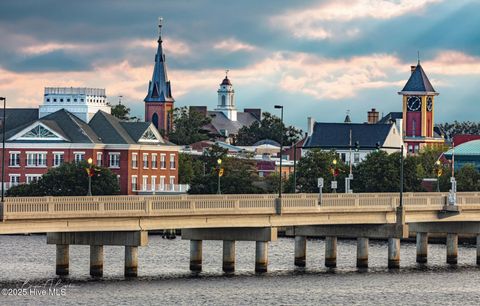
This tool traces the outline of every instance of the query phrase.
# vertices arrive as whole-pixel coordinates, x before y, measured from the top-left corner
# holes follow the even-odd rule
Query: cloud
[[[469,55],[458,51],[449,50],[439,52],[433,60],[429,61],[422,62],[422,66],[428,67],[428,70],[434,73],[450,76],[473,75],[480,75],[480,57],[476,56]]]
[[[291,32],[295,37],[316,40],[323,40],[329,38],[348,36],[356,36],[359,32],[358,28],[350,29],[350,23],[363,19],[372,19],[383,20],[390,19],[410,13],[419,13],[430,4],[439,2],[443,0],[402,0],[398,1],[380,0],[357,0],[353,1],[345,0],[340,1],[329,1],[316,6],[306,8],[292,12],[288,12],[277,16],[273,16],[270,20],[273,27],[282,26]]]
[[[228,38],[230,39],[220,41],[218,42],[214,45],[214,49],[221,50],[227,52],[231,52],[246,51],[248,52],[253,51],[257,48],[255,46],[242,42],[239,41],[234,38]]]

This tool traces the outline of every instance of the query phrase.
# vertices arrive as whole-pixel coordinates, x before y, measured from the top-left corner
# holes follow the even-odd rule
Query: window
[[[341,160],[344,162],[346,162],[346,153],[341,153]]]
[[[137,155],[139,154],[135,153],[132,153],[132,168],[137,168],[138,166]]]
[[[58,139],[59,137],[52,132],[41,125],[39,125],[41,124],[37,125],[29,131],[21,136],[20,139],[26,140],[45,139],[49,140],[54,139]]]
[[[152,176],[151,179],[151,190],[154,191],[156,190],[156,176]]]
[[[70,102],[70,98],[67,98],[67,102]]]
[[[152,154],[152,157],[151,166],[154,170],[155,169],[157,168],[157,154]]]
[[[31,175],[27,174],[26,177],[26,183],[28,184],[38,181],[38,180],[41,176],[42,175],[36,174]]]
[[[20,181],[20,174],[10,174],[10,187],[16,186],[19,185]]]
[[[63,98],[62,99],[61,97],[60,102],[63,102]]]
[[[360,154],[358,153],[354,153],[354,163],[359,163],[360,161]]]
[[[58,99],[54,98],[53,101],[56,102],[57,100]]]
[[[85,160],[85,152],[74,152],[74,161],[77,163],[81,162]]]
[[[48,98],[45,100],[48,102],[50,102],[50,99]]]
[[[53,165],[55,167],[59,166],[64,163],[64,152],[54,152]]]
[[[137,176],[134,175],[131,177],[132,191],[136,191],[137,189]]]
[[[148,169],[148,153],[143,153],[143,157],[142,159],[143,163],[143,167],[144,169]]]
[[[410,145],[408,145],[408,151],[409,153],[413,153],[413,147],[410,143]]]
[[[97,166],[99,167],[103,166],[103,153],[101,152],[97,152]]]
[[[176,165],[175,162],[175,154],[170,154],[170,169],[175,169]]]
[[[221,105],[224,106],[226,105],[226,99],[225,95],[222,95],[221,100]]]
[[[418,153],[419,151],[419,145],[417,144],[415,144],[414,149],[414,153]]]
[[[46,153],[39,153],[27,152],[27,167],[46,167]]]
[[[75,98],[72,100],[75,102],[77,102],[77,99]]]
[[[20,153],[18,152],[11,152],[10,155],[9,166],[12,167],[19,167],[20,165]]]
[[[174,190],[175,184],[175,178],[174,176],[170,176],[169,179],[170,189],[173,190]]]
[[[160,182],[159,187],[162,192],[165,188],[165,176],[160,176]]]
[[[109,156],[109,167],[112,168],[119,168],[120,166],[120,153],[110,153]]]
[[[160,163],[161,169],[166,169],[166,156],[165,154],[161,154],[161,158]]]
[[[81,102],[84,102],[84,100],[85,99],[81,98]]]
[[[148,189],[148,176],[144,175],[143,177],[142,175],[142,190],[145,191]]]

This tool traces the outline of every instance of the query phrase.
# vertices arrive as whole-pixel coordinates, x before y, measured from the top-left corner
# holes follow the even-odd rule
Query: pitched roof
[[[396,119],[402,119],[403,117],[403,113],[401,112],[390,112],[378,121],[377,124],[389,124],[396,121]]]
[[[315,122],[313,130],[313,134],[309,136],[304,146],[350,146],[350,129],[352,132],[352,143],[353,145],[357,140],[361,146],[374,147],[378,141],[382,145],[383,145],[392,127],[392,124],[342,123],[329,123]]]
[[[122,127],[126,130],[129,135],[134,141],[138,142],[139,140],[143,135],[146,131],[152,124],[151,122],[129,122],[121,121],[120,123]]]
[[[418,63],[415,69],[404,87],[401,92],[401,93],[406,92],[419,92],[426,93],[424,92],[432,93],[436,93],[421,65]]]
[[[255,116],[250,113],[246,112],[237,112],[237,121],[232,121],[221,111],[208,111],[208,115],[213,118],[210,125],[214,127],[218,134],[222,134],[219,131],[224,130],[228,131],[228,134],[237,134],[239,129],[245,126],[249,126],[253,123],[259,121]]]
[[[14,129],[20,126],[23,126],[34,121],[38,119],[39,115],[38,114],[38,108],[6,108],[6,123],[7,131]],[[3,109],[0,109],[0,121],[3,119],[4,115]]]

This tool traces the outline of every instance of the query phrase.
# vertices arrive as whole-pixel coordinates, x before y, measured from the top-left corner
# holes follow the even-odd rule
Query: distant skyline
[[[110,103],[116,104],[120,95],[136,116],[144,116],[144,99],[152,73],[156,48],[158,16],[164,17],[163,37],[169,76],[176,106],[205,105],[212,109],[217,105],[217,90],[227,68],[236,92],[236,102],[239,109],[257,107],[275,114],[274,104],[284,104],[286,123],[295,125],[305,130],[307,115],[318,121],[333,122],[343,121],[348,109],[353,122],[365,122],[368,109],[375,108],[381,113],[401,111],[401,98],[398,94],[410,76],[410,65],[417,64],[417,50],[424,69],[436,91],[441,95],[436,99],[435,122],[462,120],[478,121],[480,110],[478,91],[480,76],[480,17],[480,1],[405,0],[303,1],[181,1],[67,1],[5,0],[0,2],[0,96],[7,96],[9,107],[35,107],[42,103],[43,88],[53,86],[95,87],[106,88]]]

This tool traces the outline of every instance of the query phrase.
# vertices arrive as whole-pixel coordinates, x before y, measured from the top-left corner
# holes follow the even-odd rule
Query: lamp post
[[[218,160],[217,158],[218,170],[218,177],[217,190],[217,194],[221,195],[221,187],[220,183],[221,184],[220,180],[221,176],[223,173],[221,173],[222,171],[221,165],[222,161],[223,160],[219,158]]]
[[[334,178],[334,181],[331,182],[331,187],[333,191],[333,193],[336,193],[337,185],[337,183],[336,178],[338,174],[336,164],[337,166],[337,160],[335,159],[333,159],[332,163],[333,165],[332,174]]]
[[[439,183],[440,176],[442,175],[441,163],[440,160],[438,160],[435,162],[437,173],[436,172],[437,176],[437,192],[440,192]]]
[[[280,159],[279,170],[280,174],[279,179],[279,198],[283,197],[282,196],[282,160],[283,142],[283,137],[284,133],[283,126],[283,105],[275,105],[274,108],[277,109],[281,109],[281,120],[282,128],[281,132],[280,151]]]
[[[87,162],[89,166],[87,170],[88,176],[88,191],[87,196],[92,196],[91,185],[91,178],[93,175],[92,167],[93,161],[93,159],[92,158],[88,158]]]
[[[6,122],[6,98],[4,97],[0,97],[0,100],[3,100],[3,112],[2,133],[3,134],[2,141],[2,162],[1,185],[2,183],[1,190],[1,201],[3,204],[4,200],[4,194],[5,188],[4,183],[5,153],[5,142]]]

